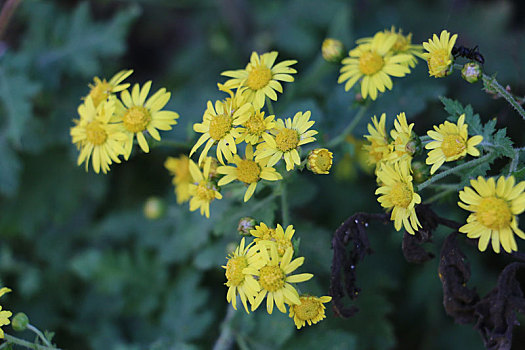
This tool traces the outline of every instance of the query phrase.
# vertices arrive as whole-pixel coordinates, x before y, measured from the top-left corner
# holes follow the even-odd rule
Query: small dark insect
[[[484,58],[479,51],[478,45],[473,48],[471,49],[463,46],[456,47],[455,45],[452,50],[452,54],[454,58],[461,57],[467,58],[467,59],[476,61],[482,64],[484,64]]]

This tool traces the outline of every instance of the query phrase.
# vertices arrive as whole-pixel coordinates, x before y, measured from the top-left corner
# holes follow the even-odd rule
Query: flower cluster
[[[314,275],[307,273],[291,274],[304,264],[304,256],[293,259],[294,251],[292,240],[295,230],[291,225],[285,229],[279,224],[273,229],[262,223],[256,226],[250,232],[254,239],[252,243],[245,245],[245,238],[242,238],[240,244],[228,258],[225,275],[227,280],[225,284],[228,288],[227,300],[236,310],[237,294],[248,313],[257,309],[266,297],[266,308],[268,313],[272,315],[274,304],[280,312],[285,313],[288,305],[289,316],[294,319],[295,324],[298,329],[307,324],[317,323],[325,318],[325,308],[323,304],[330,301],[332,297],[324,296],[319,298],[307,295],[300,295],[293,284],[310,280]]]
[[[136,83],[129,93],[128,88],[131,84],[122,82],[132,74],[132,70],[120,71],[108,81],[95,77],[93,85],[89,85],[91,90],[82,103],[78,108],[79,119],[74,121],[75,125],[70,131],[72,141],[80,151],[77,162],[79,166],[85,162],[86,171],[91,158],[93,170],[97,173],[101,170],[106,174],[112,162],[121,163],[120,155],[127,161],[131,154],[135,137],[141,149],[145,152],[149,152],[149,146],[145,136],[146,131],[154,140],[160,141],[159,130],[170,130],[179,116],[177,113],[163,109],[170,99],[171,94],[163,87],[148,98],[151,87],[151,80],[141,86]],[[120,92],[120,99],[116,96]]]

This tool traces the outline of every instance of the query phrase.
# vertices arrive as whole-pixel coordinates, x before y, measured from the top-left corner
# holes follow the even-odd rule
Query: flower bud
[[[307,163],[307,168],[311,171],[316,174],[329,174],[329,169],[330,171],[332,165],[333,153],[327,149],[323,148],[319,148],[312,150],[308,156]]]
[[[15,315],[11,320],[11,324],[12,328],[16,331],[24,331],[29,323],[29,320],[26,314],[20,312]]]
[[[417,161],[416,161],[412,163],[413,178],[414,182],[414,183],[418,184],[422,183],[428,179],[429,175],[430,167],[425,164],[425,163]]]
[[[322,55],[325,60],[332,63],[338,63],[343,58],[344,54],[344,47],[341,41],[332,38],[328,38],[323,41],[322,46]]]
[[[164,202],[161,198],[157,197],[149,197],[146,201],[144,205],[143,211],[146,218],[151,220],[155,220],[160,218],[165,215],[166,210],[166,206]]]
[[[461,72],[463,79],[470,83],[474,83],[478,81],[482,74],[481,68],[479,64],[474,62],[469,62],[464,65],[461,71]]]
[[[253,218],[249,217],[244,217],[242,218],[241,218],[238,224],[237,230],[240,235],[245,236],[249,236],[250,234],[250,230],[254,229],[256,222]]]

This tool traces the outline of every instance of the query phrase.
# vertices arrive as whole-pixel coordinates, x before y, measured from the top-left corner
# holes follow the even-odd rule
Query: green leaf
[[[502,128],[494,134],[493,143],[496,147],[495,151],[500,155],[505,156],[509,158],[514,158],[515,154],[513,147],[513,143],[511,139],[506,135],[506,128]]]

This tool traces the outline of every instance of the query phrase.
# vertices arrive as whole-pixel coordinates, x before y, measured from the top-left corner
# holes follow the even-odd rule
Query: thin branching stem
[[[51,346],[46,346],[37,344],[12,336],[8,334],[4,334],[5,340],[10,343],[22,346],[29,349],[42,350],[59,350],[58,348]]]

